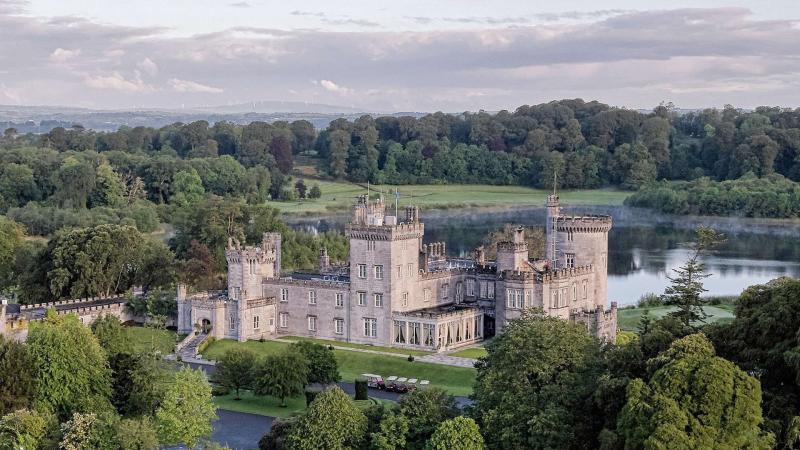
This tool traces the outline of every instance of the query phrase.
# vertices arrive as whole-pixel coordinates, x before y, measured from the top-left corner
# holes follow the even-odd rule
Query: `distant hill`
[[[360,113],[364,114],[377,112],[375,111],[367,111],[362,108],[348,107],[344,106],[302,102],[288,101],[257,101],[255,102],[242,103],[234,104],[191,108],[195,110],[229,114],[234,113],[306,113],[329,114],[337,114],[344,113],[351,114]]]

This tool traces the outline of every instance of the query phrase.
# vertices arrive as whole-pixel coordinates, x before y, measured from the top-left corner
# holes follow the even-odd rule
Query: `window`
[[[446,283],[442,285],[440,289],[440,295],[441,299],[447,299],[448,296],[449,284],[450,283]]]
[[[571,253],[567,253],[565,254],[566,262],[566,267],[569,268],[574,268],[575,266],[575,254]]]
[[[402,295],[402,306],[404,307],[408,305],[408,300],[409,294],[408,292],[404,292]]]
[[[358,292],[357,293],[358,301],[358,305],[361,306],[366,306],[366,292],[360,291]]]
[[[409,278],[413,276],[413,263],[408,263],[407,266],[407,275]]]
[[[406,343],[406,321],[400,321],[394,320],[394,342],[402,344]]]
[[[383,265],[377,265],[374,267],[374,271],[375,279],[379,280],[383,280],[384,274]]]
[[[256,268],[256,264],[255,260],[251,260],[253,259],[249,260],[249,273],[252,275],[257,274]]]
[[[488,285],[489,283],[485,281],[481,282],[480,283],[480,297],[483,298],[488,298]]]
[[[431,298],[431,292],[430,288],[425,288],[423,292],[423,298],[424,302],[429,302]]]
[[[308,330],[311,331],[316,331],[317,327],[316,328],[317,317],[315,316],[308,316]]]
[[[269,326],[271,330],[274,325],[274,318],[269,318]]]
[[[587,297],[587,282],[585,279],[582,284],[583,286],[583,298],[586,299]]]
[[[401,265],[397,265],[396,268],[397,277],[398,279],[402,277],[402,267]]]
[[[551,305],[552,308],[557,308],[558,306],[557,298],[558,296],[557,291],[553,291],[555,292],[552,292]]]
[[[339,307],[343,307],[344,302],[343,301],[343,294],[341,293],[336,293],[335,296],[335,306]]]
[[[280,294],[280,301],[283,302],[288,302],[289,295],[288,290],[287,288],[282,288]]]
[[[520,309],[524,307],[523,296],[523,291],[518,289],[507,289],[506,306],[510,308]]]
[[[336,334],[343,334],[344,326],[344,319],[340,319],[336,318],[338,319],[334,319],[334,329]]]
[[[235,328],[235,318],[234,316],[230,316],[229,323],[229,328],[230,330],[234,330]]]
[[[532,291],[530,290],[526,290],[525,293],[525,304],[522,306],[527,307],[531,307],[533,306],[532,301]]]
[[[279,326],[282,328],[286,328],[288,325],[288,313],[280,313],[279,316]]]
[[[463,300],[463,283],[459,282],[456,285],[456,289],[455,298],[456,302],[459,303]]]
[[[241,297],[241,288],[239,287],[234,287],[233,292],[233,299],[235,300],[239,300]]]
[[[364,337],[377,337],[377,319],[373,318],[364,318]]]
[[[421,341],[420,336],[420,323],[416,322],[409,322],[409,329],[408,344],[419,345]]]
[[[577,301],[578,298],[577,293],[577,286],[578,285],[574,284],[572,286],[572,300],[573,302]]]
[[[469,297],[474,297],[475,295],[475,279],[467,279],[467,283],[466,294]]]
[[[314,290],[309,290],[308,293],[308,303],[312,305],[316,305],[317,303],[316,291]]]
[[[487,282],[487,298],[491,299],[495,298],[495,284],[492,282]]]
[[[374,251],[375,249],[375,241],[367,241],[367,251]]]
[[[429,347],[433,347],[435,338],[435,324],[423,324],[423,345]]]
[[[374,306],[377,307],[382,307],[383,305],[383,294],[381,293],[375,293],[374,295],[373,293],[374,301]]]
[[[358,274],[359,278],[363,279],[367,278],[367,268],[365,264],[358,264]]]
[[[253,319],[253,328],[255,329],[259,329],[260,324],[260,320],[259,316],[254,316]]]

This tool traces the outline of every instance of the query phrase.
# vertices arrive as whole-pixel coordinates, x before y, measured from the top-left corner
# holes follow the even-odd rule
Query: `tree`
[[[180,207],[193,204],[199,202],[205,194],[205,190],[203,186],[202,181],[197,171],[193,168],[188,169],[176,173],[170,186],[171,192],[170,203]]]
[[[622,188],[635,190],[656,179],[657,171],[656,165],[646,147],[641,144],[635,144],[631,145],[626,143],[616,148],[612,157],[609,163],[609,170],[613,180],[620,184]]]
[[[0,417],[0,448],[5,449],[27,449],[47,448],[47,446],[43,445],[48,433],[48,427],[53,426],[54,418],[49,417],[46,413],[42,413],[35,410],[24,409],[20,409],[13,412],[8,413]]]
[[[98,449],[111,450],[115,450],[118,445],[114,431],[114,423],[110,422],[107,417],[102,418],[94,413],[81,413],[75,412],[69,420],[61,425],[62,438],[59,444],[59,448],[63,450],[94,450]]]
[[[13,272],[14,263],[17,250],[22,246],[25,235],[24,228],[19,224],[3,216],[0,216],[0,292],[6,288],[13,286],[16,282]]]
[[[307,191],[307,187],[302,179],[298,179],[296,183],[295,184],[295,189],[297,193],[299,198],[303,199],[306,198]]]
[[[318,395],[305,414],[297,422],[286,439],[287,449],[300,450],[357,448],[364,437],[367,425],[367,419],[357,406],[353,402],[337,385],[327,389]]]
[[[55,197],[58,201],[59,206],[65,208],[78,208],[82,209],[86,207],[88,198],[95,186],[95,170],[89,162],[80,160],[72,156],[68,156],[63,162],[61,166],[53,176],[53,183],[56,188]]]
[[[240,389],[252,387],[256,358],[255,353],[249,350],[241,348],[234,348],[224,353],[215,366],[214,381],[217,383],[230,389],[234,389],[236,393],[236,400],[240,399]]]
[[[463,417],[456,417],[440,424],[426,445],[426,450],[483,450],[485,447],[484,440],[480,433],[477,425],[471,418]]]
[[[255,395],[269,395],[280,399],[281,407],[287,407],[286,399],[303,393],[303,388],[308,381],[309,371],[308,362],[304,356],[291,351],[287,350],[278,354],[267,356],[257,368],[255,373],[254,390]]]
[[[110,314],[105,314],[96,319],[91,325],[91,329],[101,346],[109,356],[130,352],[131,348],[126,331],[123,327],[118,317]]]
[[[758,381],[741,370],[729,361],[715,355],[714,348],[703,334],[694,334],[674,342],[669,350],[648,362],[653,374],[647,382],[637,378],[628,385],[627,402],[620,415],[617,431],[625,444],[625,448],[664,448],[769,449],[774,445],[774,435],[762,431],[761,390]]]
[[[277,167],[282,173],[287,174],[292,170],[293,162],[290,138],[283,134],[279,134],[273,138],[270,144],[270,153],[274,156]]]
[[[4,200],[7,206],[23,206],[29,201],[38,199],[40,194],[39,188],[36,184],[33,170],[26,165],[14,163],[11,163],[4,166],[0,174],[0,199]],[[5,206],[0,203],[0,207]]]
[[[308,341],[299,341],[290,346],[292,351],[297,352],[305,357],[308,363],[309,370],[308,374],[307,383],[329,384],[337,382],[341,379],[338,369],[338,365],[334,353],[328,347]]]
[[[129,419],[123,419],[115,424],[116,439],[120,450],[151,450],[159,448],[159,443],[156,430],[149,416],[141,416],[141,417]]]
[[[314,199],[318,199],[321,197],[322,193],[320,188],[318,184],[314,184],[310,190],[309,193],[309,198]]]
[[[703,308],[704,302],[700,296],[706,290],[703,286],[702,280],[710,275],[705,272],[705,265],[699,258],[703,253],[724,242],[724,236],[707,227],[701,227],[696,230],[696,240],[690,247],[692,253],[689,259],[681,267],[674,269],[675,275],[668,278],[672,284],[665,289],[663,297],[665,305],[675,305],[679,309],[669,314],[680,320],[685,327],[690,327],[699,322],[703,323],[707,316]]]
[[[349,132],[344,130],[335,130],[329,134],[329,171],[332,176],[336,178],[344,178],[347,174],[347,160],[351,137]]]
[[[0,416],[18,409],[32,407],[36,396],[36,369],[35,362],[26,345],[12,340],[6,340],[0,335]]]
[[[408,422],[409,432],[406,439],[407,448],[414,449],[421,449],[440,423],[457,416],[459,411],[454,399],[443,390],[438,388],[430,388],[415,391],[402,397],[398,407],[399,413],[405,417]]]
[[[217,418],[212,400],[211,387],[202,371],[184,368],[175,374],[174,380],[167,389],[163,400],[155,415],[159,438],[162,443],[173,444],[184,443],[190,448],[194,447],[201,437],[209,435],[212,431],[211,422]]]
[[[521,318],[510,321],[500,334],[486,345],[488,355],[477,363],[477,376],[474,391],[474,417],[480,423],[490,449],[530,448],[534,449],[561,448],[565,449],[590,447],[603,425],[598,422],[599,414],[592,413],[592,398],[601,369],[599,357],[599,342],[587,333],[585,326],[575,324],[531,310],[524,312]]]
[[[291,417],[293,418],[277,418],[273,421],[269,432],[262,436],[262,437],[259,441],[259,450],[283,450],[287,448],[286,441],[294,426],[297,422],[297,418]]]
[[[406,439],[409,429],[408,421],[405,417],[399,414],[391,413],[384,416],[383,420],[380,421],[379,430],[371,434],[371,444],[373,449],[378,450],[397,450],[404,449],[406,445]]]
[[[42,322],[31,323],[27,344],[36,366],[36,381],[38,386],[37,403],[50,408],[62,418],[70,417],[73,412],[91,408],[97,408],[96,412],[111,408],[108,399],[111,393],[110,372],[105,353],[91,331],[81,323],[75,315],[58,316],[50,309]]]
[[[114,207],[121,207],[124,203],[124,186],[120,177],[109,164],[102,164],[96,168],[96,183],[89,199],[91,207],[103,206]]]

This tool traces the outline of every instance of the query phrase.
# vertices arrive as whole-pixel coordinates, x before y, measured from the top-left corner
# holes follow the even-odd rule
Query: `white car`
[[[380,388],[384,385],[384,381],[382,376],[374,374],[361,374],[361,376],[365,378],[367,382],[368,387],[375,388]]]

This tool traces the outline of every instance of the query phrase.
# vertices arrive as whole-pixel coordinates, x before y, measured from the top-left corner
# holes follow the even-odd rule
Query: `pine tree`
[[[665,290],[663,297],[665,305],[675,305],[679,309],[669,314],[682,322],[687,328],[696,323],[705,323],[705,319],[708,317],[703,308],[705,302],[700,296],[708,290],[703,287],[703,280],[711,275],[706,272],[706,265],[699,259],[705,252],[724,242],[724,236],[711,228],[701,227],[696,230],[696,241],[691,245],[692,255],[681,267],[673,270],[675,275],[668,278],[672,284]]]

